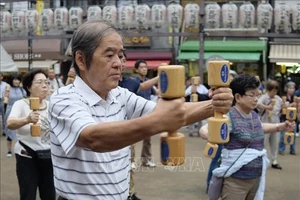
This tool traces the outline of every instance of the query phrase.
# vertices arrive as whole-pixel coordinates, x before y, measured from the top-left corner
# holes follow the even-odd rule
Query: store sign
[[[124,47],[149,47],[151,46],[151,42],[149,37],[125,37],[123,40]]]
[[[39,60],[54,59],[58,59],[60,56],[59,52],[55,53],[57,52],[46,52],[42,53],[32,53],[32,60]],[[27,53],[11,53],[9,54],[14,61],[21,61],[28,60],[29,58],[29,54]]]

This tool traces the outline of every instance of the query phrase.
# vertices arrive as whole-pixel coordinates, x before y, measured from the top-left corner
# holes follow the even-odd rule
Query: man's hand
[[[228,113],[228,112],[232,106],[233,97],[232,92],[233,91],[229,88],[219,88],[212,91],[212,90],[209,91],[209,95],[212,100],[213,109],[218,112],[225,114]]]
[[[171,100],[165,100],[161,98],[159,98],[155,109],[152,113],[158,118],[159,122],[156,126],[160,126],[163,131],[172,132],[176,131],[180,128],[185,125],[186,119],[185,109],[184,102],[184,98],[177,99]]]

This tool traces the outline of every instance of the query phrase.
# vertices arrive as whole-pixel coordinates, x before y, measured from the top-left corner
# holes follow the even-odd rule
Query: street
[[[204,200],[209,199],[205,193],[206,187],[206,180],[207,170],[210,163],[210,159],[203,156],[203,151],[206,142],[198,137],[189,137],[185,128],[181,128],[180,132],[186,133],[186,164],[177,168],[162,166],[159,161],[160,155],[159,135],[152,137],[152,150],[155,162],[157,166],[156,168],[139,167],[136,171],[134,176],[136,185],[135,189],[138,197],[144,200],[192,200]],[[299,144],[300,138],[297,138],[297,156],[287,154],[283,156],[280,154],[278,160],[283,169],[282,171],[276,170],[269,168],[267,172],[265,198],[265,200],[300,200],[300,151]],[[15,158],[6,158],[7,149],[5,137],[1,137],[1,200],[17,200],[19,197],[18,185],[15,170]],[[141,151],[142,141],[136,145],[136,151],[137,163],[139,163],[138,157]]]

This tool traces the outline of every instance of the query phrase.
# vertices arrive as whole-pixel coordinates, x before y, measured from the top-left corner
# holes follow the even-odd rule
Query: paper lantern
[[[183,9],[181,5],[177,4],[170,4],[167,8],[168,18],[169,26],[172,26],[174,28],[180,28],[182,23],[182,11]]]
[[[207,4],[205,8],[206,18],[205,16],[206,22],[206,28],[220,28],[220,22],[221,10],[220,6],[216,3],[209,3],[211,4]]]
[[[8,32],[11,28],[12,19],[11,19],[12,17],[10,12],[8,11],[0,11],[0,28],[2,32]]]
[[[272,6],[268,3],[263,3],[259,5],[257,9],[257,25],[259,28],[270,29],[271,29],[273,14],[273,10]]]
[[[245,2],[244,4],[240,6],[239,13],[239,27],[242,28],[252,28],[254,27],[255,19],[255,7],[249,2]]]
[[[284,3],[280,3],[276,5],[274,9],[274,18],[275,32],[278,33],[289,33],[291,32],[290,15],[290,10],[289,6]]]
[[[103,9],[103,19],[105,19],[111,23],[111,24],[116,25],[117,19],[117,8],[114,6],[105,6]]]
[[[230,2],[230,3],[223,4],[222,9],[222,20],[223,28],[235,28],[237,27],[238,9],[236,5],[234,3]]]
[[[199,26],[199,15],[200,7],[195,3],[189,3],[185,6],[184,11],[184,15],[185,27],[190,28],[195,28]]]
[[[63,29],[67,27],[68,25],[68,20],[69,14],[67,8],[62,7],[60,8],[56,8],[54,12],[54,24],[57,29]]]
[[[26,29],[30,32],[34,32],[36,30],[38,23],[38,15],[39,15],[37,11],[35,10],[27,10],[25,13],[25,21]]]
[[[41,19],[41,26],[43,31],[48,31],[53,27],[54,23],[54,11],[53,13],[52,9],[48,8],[46,9],[44,9],[41,14],[40,21]]]
[[[120,6],[119,9],[119,16],[118,14],[119,18],[119,24],[121,29],[129,29],[132,24],[133,20],[133,16],[134,10],[132,6]]]
[[[152,24],[154,28],[161,28],[164,24],[166,21],[166,6],[162,4],[158,4],[160,5],[153,5],[151,11],[151,18]]]
[[[149,6],[147,5],[138,5],[135,7],[135,11],[136,27],[138,29],[148,29],[151,24],[151,17],[150,19],[151,14],[151,10]]]
[[[83,22],[83,9],[79,7],[71,7],[69,11],[69,24],[70,28],[75,29],[79,27]]]
[[[94,19],[96,18],[97,19],[101,17],[102,11],[100,7],[98,6],[91,6],[88,8],[87,15],[87,20]]]
[[[14,11],[12,14],[12,28],[14,32],[20,32],[24,30],[25,28],[25,13],[22,11]]]
[[[300,3],[297,4],[297,5],[293,7],[292,12],[292,26],[295,31],[300,31]]]

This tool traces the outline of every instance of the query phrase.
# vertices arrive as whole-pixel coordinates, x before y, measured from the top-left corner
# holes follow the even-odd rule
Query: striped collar
[[[120,93],[116,92],[118,91],[118,89],[114,89],[109,92],[106,100],[103,99],[88,86],[79,76],[76,76],[74,83],[75,88],[76,88],[88,103],[91,106],[93,106],[97,104],[101,104],[101,102],[105,102],[109,104],[118,103],[116,96]]]

